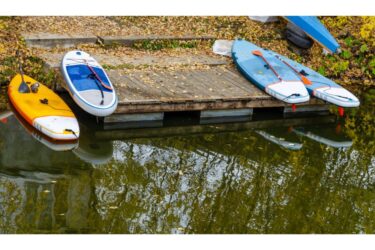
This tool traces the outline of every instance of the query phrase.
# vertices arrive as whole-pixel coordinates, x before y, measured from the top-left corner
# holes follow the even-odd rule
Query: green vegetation
[[[122,64],[114,66],[112,65],[103,64],[102,67],[107,70],[122,69],[133,69],[136,67],[132,64]]]
[[[32,54],[26,47],[26,45],[23,39],[17,32],[17,27],[16,29],[17,22],[14,17],[0,18],[0,91],[0,110],[6,109],[7,103],[6,92],[7,86],[11,80],[19,71],[19,59],[21,61],[24,72],[26,74],[51,87],[55,77],[53,70],[46,70],[42,59]],[[17,49],[20,53],[20,59],[15,56]]]
[[[149,41],[144,41],[133,43],[133,47],[137,49],[148,50],[160,50],[164,49],[189,48],[196,48],[203,43],[202,41],[194,40],[186,40],[188,41],[180,40],[147,40]],[[211,45],[214,42],[210,42]]]

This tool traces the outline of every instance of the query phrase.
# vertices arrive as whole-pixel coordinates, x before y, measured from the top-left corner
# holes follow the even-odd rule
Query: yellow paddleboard
[[[31,92],[27,93],[23,93],[19,92],[19,88],[22,82],[22,78],[20,74],[17,74],[10,83],[8,89],[8,95],[12,104],[16,110],[30,125],[34,127],[42,133],[55,140],[77,140],[80,132],[78,122],[73,112],[61,98],[50,89],[44,85],[39,83],[39,86],[37,87],[38,82],[30,77],[24,75],[24,79]],[[31,91],[31,90],[32,86],[36,91]]]

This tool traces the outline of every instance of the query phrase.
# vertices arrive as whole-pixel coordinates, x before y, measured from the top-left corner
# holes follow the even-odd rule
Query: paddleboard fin
[[[294,104],[292,104],[292,111],[295,112],[296,110],[296,105]]]
[[[339,116],[342,117],[344,116],[344,108],[342,107],[338,107]]]

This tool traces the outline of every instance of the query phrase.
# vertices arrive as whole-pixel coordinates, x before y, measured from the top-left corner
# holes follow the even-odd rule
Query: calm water
[[[52,150],[73,147],[78,145],[51,145],[46,141],[40,142],[28,132],[13,115],[0,122],[0,233],[375,233],[375,121],[374,95],[365,94],[361,109],[350,112],[345,121],[321,124],[311,122],[307,125],[282,126],[279,122],[261,124],[255,128],[247,127],[240,123],[225,126],[230,130],[238,127],[238,131],[226,132],[219,126],[206,126],[203,134],[166,136],[148,137],[147,133],[156,134],[153,130],[144,130],[143,138],[126,139],[130,134],[99,133],[83,127],[82,137],[77,148],[72,151],[60,152]],[[177,127],[180,132],[186,128]]]

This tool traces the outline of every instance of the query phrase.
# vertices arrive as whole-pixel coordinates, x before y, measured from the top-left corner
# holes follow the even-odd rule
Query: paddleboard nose
[[[361,104],[360,103],[359,99],[347,90],[343,88],[331,87],[322,87],[315,89],[314,94],[315,96],[324,100],[335,104],[342,107],[357,107]]]
[[[53,116],[46,116],[44,117],[40,117],[35,119],[33,123],[36,128],[44,133],[50,137],[57,140],[74,140],[78,139],[80,134],[79,125],[77,119],[73,117]]]
[[[296,103],[301,103],[309,101],[310,97],[307,90],[302,83],[303,82],[297,81],[281,81],[281,82],[270,84],[266,87],[266,92],[280,100],[284,101],[285,102],[293,104]]]

